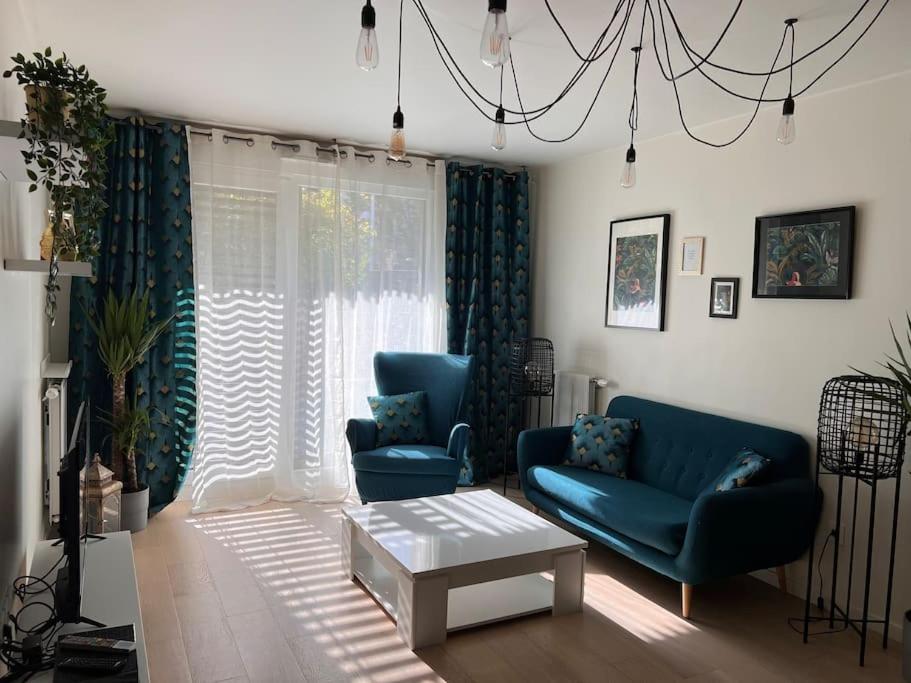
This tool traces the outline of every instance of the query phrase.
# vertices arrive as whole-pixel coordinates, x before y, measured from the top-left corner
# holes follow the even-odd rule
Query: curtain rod
[[[232,141],[242,142],[251,147],[255,144],[255,139],[247,136],[225,134],[221,135],[226,144]],[[316,151],[344,158],[348,158],[348,152],[344,150],[337,150],[331,147],[324,147],[317,144]],[[296,143],[285,142],[278,140],[271,140],[271,148],[286,147],[295,152],[300,152],[300,145]],[[211,142],[213,138],[212,130],[200,130],[190,127],[190,134],[204,136]],[[413,163],[410,159],[400,160],[395,160],[387,156],[386,165],[400,164],[411,169]],[[369,163],[374,163],[377,156],[373,153],[360,152],[355,150],[354,157],[367,159]],[[518,177],[518,173],[504,171],[504,175],[508,177]],[[435,162],[427,161],[427,168],[435,168]],[[483,175],[491,172],[484,170]]]
[[[251,147],[256,143],[253,137],[223,134],[223,141],[227,143],[231,141],[244,142]],[[349,153],[345,150],[339,150],[329,147],[324,147],[317,144],[316,151],[339,156],[341,158],[347,158]],[[296,152],[300,152],[300,145],[296,143],[283,142],[278,140],[271,140],[271,148],[286,147]],[[409,159],[397,160],[387,157],[386,161],[387,165],[400,164],[409,168],[413,166],[413,162]],[[376,154],[354,151],[355,158],[365,158],[372,164],[376,159]],[[190,134],[195,135],[206,136],[210,141],[214,138],[211,130],[196,130],[191,127]],[[428,161],[426,165],[430,168],[435,168],[435,163]]]

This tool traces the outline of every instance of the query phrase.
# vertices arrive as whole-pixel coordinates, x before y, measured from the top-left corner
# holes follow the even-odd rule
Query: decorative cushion
[[[761,455],[751,448],[746,447],[741,449],[714,482],[712,487],[714,491],[727,491],[748,486],[757,475],[767,468],[771,461]]]
[[[570,444],[567,448],[564,464],[586,468],[626,479],[631,446],[638,430],[638,420],[633,419],[604,417],[597,415],[579,415],[576,420],[572,432]]]
[[[426,393],[421,391],[396,395],[367,397],[377,425],[377,446],[383,446],[405,444],[422,444],[428,442],[428,431],[425,407]]]

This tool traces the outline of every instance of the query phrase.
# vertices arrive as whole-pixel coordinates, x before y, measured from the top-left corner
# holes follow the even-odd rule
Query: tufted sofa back
[[[772,480],[809,476],[809,450],[806,440],[795,433],[629,396],[618,396],[611,401],[607,413],[610,417],[637,418],[641,422],[631,459],[629,478],[693,501],[709,483],[714,480],[742,447],[749,446],[773,461],[768,478]]]

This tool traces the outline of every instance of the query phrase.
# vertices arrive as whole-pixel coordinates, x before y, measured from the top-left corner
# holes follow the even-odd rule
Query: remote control
[[[59,646],[64,649],[69,650],[89,651],[103,653],[118,654],[122,655],[127,654],[135,649],[135,643],[131,641],[125,641],[98,637],[94,637],[75,635],[66,635],[61,637],[58,641]]]
[[[60,668],[101,671],[111,673],[119,671],[125,664],[126,658],[119,656],[104,657],[102,656],[67,656],[60,659],[55,665]]]

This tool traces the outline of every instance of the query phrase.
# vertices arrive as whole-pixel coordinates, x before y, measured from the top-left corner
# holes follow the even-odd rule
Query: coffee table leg
[[[554,595],[552,612],[554,616],[578,612],[582,609],[584,594],[584,580],[585,550],[579,550],[557,555],[554,559]]]
[[[448,581],[447,576],[440,576],[414,580],[401,571],[398,576],[398,600],[396,612],[397,630],[401,638],[412,650],[445,642],[447,633]]]

